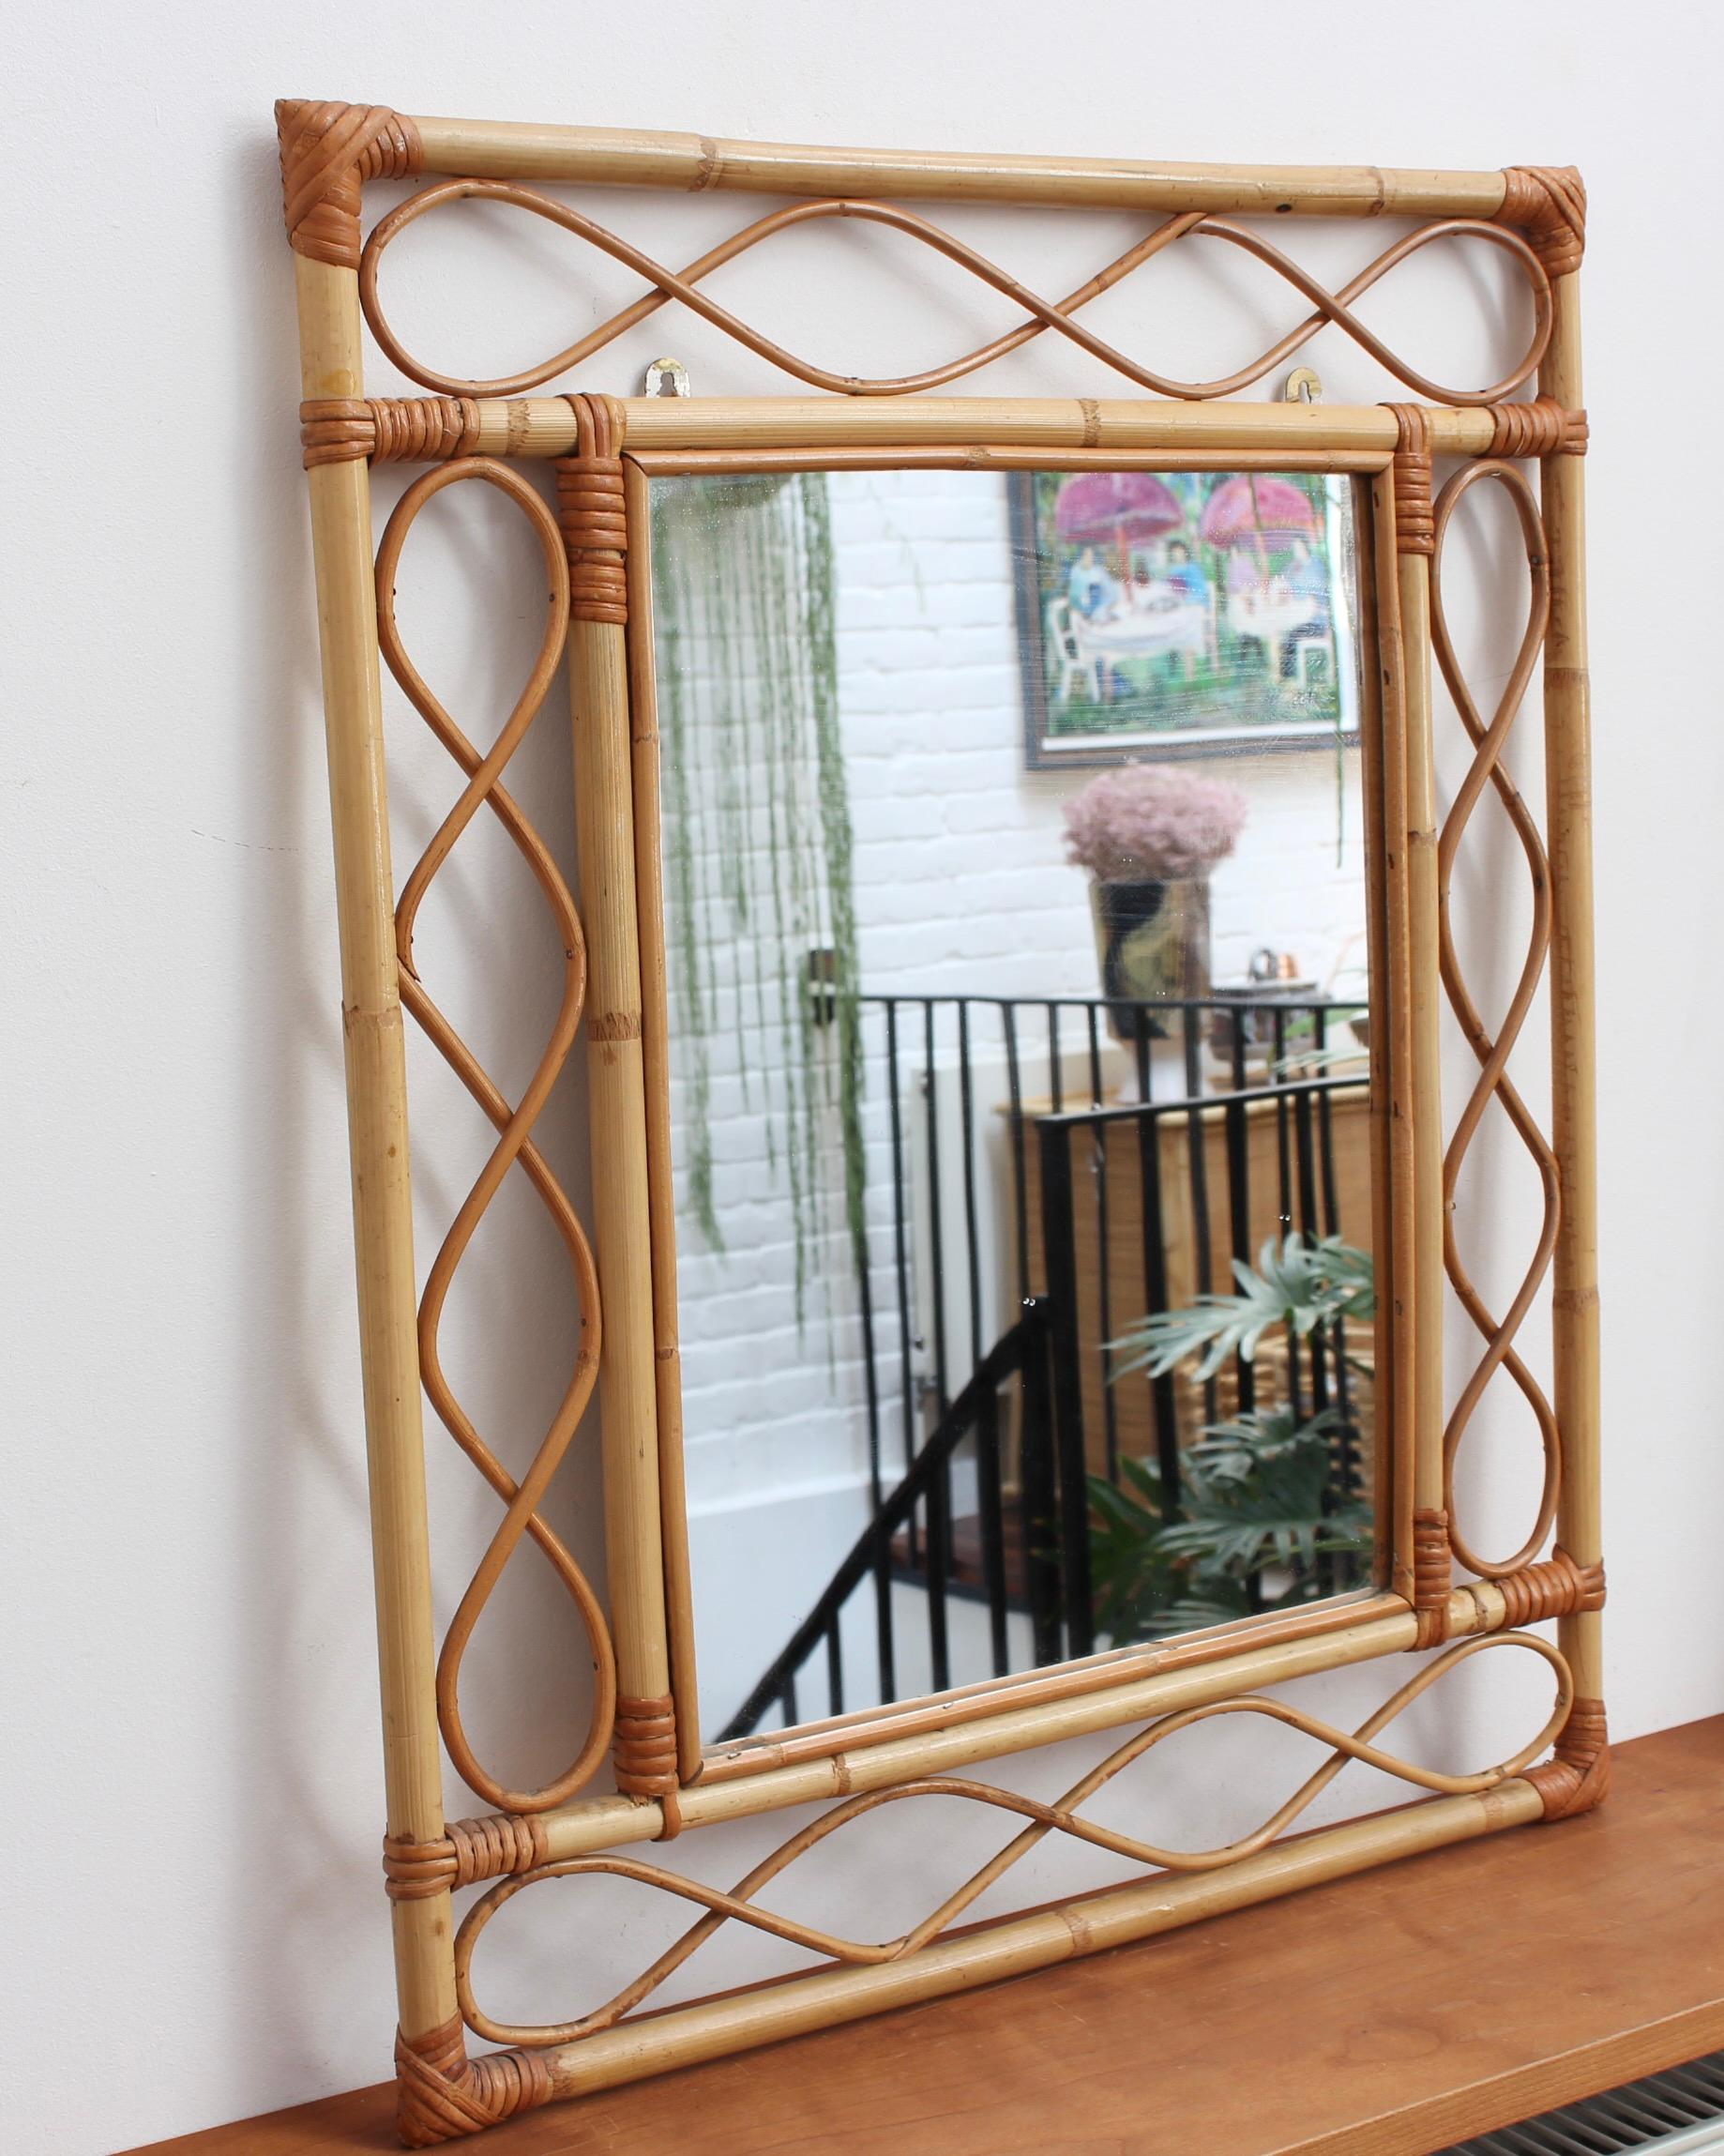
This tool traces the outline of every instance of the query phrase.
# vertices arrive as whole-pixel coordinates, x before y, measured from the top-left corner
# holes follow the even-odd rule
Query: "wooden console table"
[[[1724,2045],[1724,1716],[1619,1747],[1610,1804],[1562,1826],[1532,1827],[1375,1871],[1099,1957],[532,2115],[467,2145],[491,2156],[584,2156],[659,2149],[683,2156],[1415,2156]],[[164,2156],[336,2156],[393,2149],[391,2088],[383,2086],[153,2146]],[[1550,1971],[1569,1977],[1553,2000]]]

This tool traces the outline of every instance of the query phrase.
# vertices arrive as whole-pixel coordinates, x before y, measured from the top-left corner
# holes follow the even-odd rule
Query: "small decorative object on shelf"
[[[1066,805],[1066,856],[1092,876],[1092,905],[1110,1028],[1120,1040],[1134,1038],[1138,1016],[1120,1008],[1126,1004],[1199,998],[1208,994],[1210,979],[1209,874],[1233,851],[1245,823],[1248,802],[1238,787],[1174,767],[1132,765],[1100,774]],[[1148,1029],[1158,1039],[1165,1029],[1151,1017]]]

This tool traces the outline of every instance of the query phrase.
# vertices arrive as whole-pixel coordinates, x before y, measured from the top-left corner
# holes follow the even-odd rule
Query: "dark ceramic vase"
[[[1103,994],[1109,1000],[1108,1023],[1113,1038],[1127,1043],[1138,1038],[1135,1013],[1115,1007],[1130,1003],[1153,1004],[1204,997],[1210,990],[1210,934],[1209,887],[1206,877],[1138,882],[1092,882],[1091,894]],[[1178,1026],[1146,1012],[1144,1027],[1151,1038],[1165,1038]]]

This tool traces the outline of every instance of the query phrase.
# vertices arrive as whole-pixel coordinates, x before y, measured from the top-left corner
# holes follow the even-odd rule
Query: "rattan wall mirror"
[[[1589,1807],[1604,1794],[1579,286],[1585,196],[1572,171],[1283,170],[875,153],[404,116],[384,107],[286,101],[277,111],[295,270],[334,824],[396,1958],[401,2137],[425,2146],[544,2103],[1137,1938],[1407,1853]],[[551,225],[637,282],[625,303],[540,366],[486,382],[436,372],[393,326],[385,255],[404,230],[473,199]],[[715,296],[728,263],[831,217],[882,229],[1006,307],[1006,329],[901,379],[837,374],[771,340]],[[421,676],[396,600],[409,531],[437,498],[474,486],[529,535],[543,636],[501,730],[476,738]],[[492,819],[531,871],[564,956],[543,1054],[507,1091],[443,1012],[412,940],[426,892],[476,820]],[[483,1217],[507,1184],[545,1208],[573,1277],[567,1391],[530,1440],[478,1428],[443,1365],[441,1314]],[[468,1642],[512,1564],[549,1565],[579,1613],[595,1671],[590,1727],[572,1765],[524,1789],[487,1752],[461,1678]],[[1102,336],[1095,302],[1157,257],[1208,246],[1276,281],[1293,325],[1224,378],[1173,381]],[[680,1920],[608,2000],[582,2000],[578,1920],[541,2019],[507,2020],[488,1982],[526,1890],[602,1874]],[[916,1833],[930,1806],[993,1824],[992,1851],[880,1941],[817,1920],[790,1889],[860,1834]],[[1265,1768],[1253,1829],[1216,1848],[1164,1848],[1133,1807],[1185,1731],[1218,1720],[1293,1732],[1315,1755],[1304,1780]],[[1483,325],[1508,350],[1477,387],[1440,383],[1372,332],[1358,303],[1434,241],[1489,256],[1510,294]],[[416,1267],[402,1009],[455,1073],[495,1141],[423,1277]],[[1047,300],[909,201],[1127,214],[1142,233],[1077,290]],[[1434,1767],[1397,1747],[1395,1717],[1464,1662],[1518,1656],[1549,1680],[1518,1748],[1494,1765]],[[664,307],[752,355],[760,396],[536,394]],[[445,1625],[434,1615],[422,1398],[496,1498],[496,1530]],[[674,271],[580,205],[616,187],[791,197]],[[385,677],[450,758],[447,803],[397,878],[386,782]],[[1469,677],[1444,594],[1452,535],[1488,499],[1496,509],[1505,661]],[[1492,1203],[1467,1165],[1482,1133],[1518,1147],[1539,1213],[1505,1291],[1474,1280],[1467,1237]],[[1468,903],[1499,917],[1468,856],[1495,816],[1532,894],[1497,996],[1469,982]],[[567,703],[578,858],[564,861],[503,782],[528,732]],[[1036,338],[1120,378],[1118,397],[944,394]],[[1480,1404],[1511,1395],[1525,1511],[1500,1550],[1468,1518],[1468,1454],[1503,1441]],[[1319,331],[1383,368],[1415,402],[1268,401]],[[552,1478],[581,1447],[601,1450],[605,1586],[597,1592],[552,1520]],[[1308,220],[1389,219],[1398,236],[1332,290],[1284,251]],[[579,1207],[534,1131],[567,1072],[584,1064],[593,1190]],[[762,1981],[690,2000],[681,1969],[726,1926],[797,1951]],[[1358,1727],[1339,1727],[1273,1688],[1411,1651]],[[692,1830],[803,1807],[769,1856],[718,1884]],[[1098,1884],[1014,1915],[1011,1875],[1043,1844],[1107,1860]],[[983,1762],[1087,1736],[1094,1764],[1051,1799],[975,1772]],[[1355,1761],[1399,1780],[1400,1807],[1312,1829],[1308,1809]],[[1542,808],[1509,776],[1542,697]],[[425,396],[367,397],[368,335]],[[374,530],[371,465],[420,465]],[[1550,1085],[1517,1086],[1515,1053],[1549,1025]],[[365,184],[406,180],[412,190],[365,232]],[[1445,1029],[1476,1075],[1444,1101]],[[446,1759],[482,1815],[446,1817]]]

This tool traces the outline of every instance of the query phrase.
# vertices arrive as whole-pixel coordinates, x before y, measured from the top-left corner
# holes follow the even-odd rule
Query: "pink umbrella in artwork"
[[[1073,545],[1115,543],[1121,554],[1122,569],[1128,568],[1129,549],[1184,525],[1186,513],[1171,490],[1151,472],[1098,471],[1073,476],[1063,485],[1056,503],[1055,525],[1058,538]]]
[[[1319,513],[1305,492],[1288,480],[1271,476],[1241,473],[1227,479],[1213,492],[1204,506],[1200,524],[1201,537],[1213,547],[1227,548],[1248,540],[1261,541],[1267,534],[1315,535],[1319,528]]]

